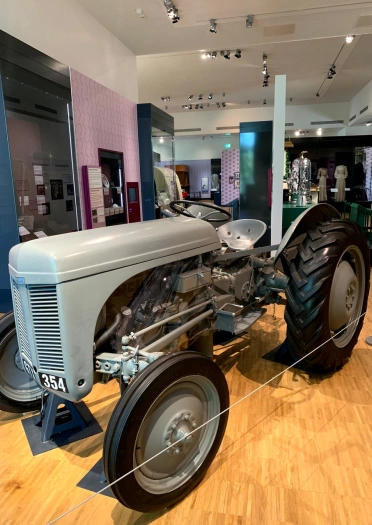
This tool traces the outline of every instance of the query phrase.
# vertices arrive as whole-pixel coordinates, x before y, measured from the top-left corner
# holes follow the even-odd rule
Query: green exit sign
[[[225,148],[231,148],[231,144],[225,144]]]

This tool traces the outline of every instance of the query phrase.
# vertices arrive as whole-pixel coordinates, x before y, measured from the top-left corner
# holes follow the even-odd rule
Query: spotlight
[[[200,94],[198,98],[198,100],[203,100],[203,94]]]
[[[316,92],[316,97],[320,97],[319,91],[317,94]]]
[[[230,60],[230,51],[225,51],[227,52],[224,52],[223,56],[225,57],[223,58]]]
[[[349,44],[353,42],[355,36],[353,35],[349,35],[345,37],[347,38],[345,39],[347,44]]]
[[[212,60],[213,59],[217,59],[217,52],[213,52],[211,55]]]
[[[246,20],[246,28],[252,28],[253,23],[254,19],[254,15],[251,14],[250,16],[249,14]]]
[[[164,0],[164,4],[166,8],[167,14],[170,19],[172,22],[173,23],[177,23],[180,19],[178,12],[178,10],[174,5],[171,0]]]
[[[218,101],[216,105],[218,109],[219,107],[220,109],[220,104]]]
[[[199,104],[196,104],[195,107],[195,109],[199,109]]]
[[[225,97],[225,92],[224,93],[223,91],[222,96]]]
[[[183,104],[182,109],[188,109],[188,105],[184,105]]]
[[[262,73],[263,75],[267,75],[267,55],[265,54],[263,54],[263,64]]]
[[[263,105],[266,105],[267,103],[266,99],[263,100]]]
[[[191,110],[192,110],[192,105],[190,105],[192,104],[188,105],[188,109]]]
[[[217,33],[217,25],[214,19],[211,19],[210,22],[210,32],[213,33]]]
[[[336,67],[334,64],[330,69],[330,71],[333,76],[336,75]]]
[[[329,70],[326,78],[331,80],[332,78],[333,80],[333,75],[331,71],[332,70]]]
[[[370,121],[366,123],[366,126],[371,126],[372,125],[372,121]]]
[[[208,99],[211,100],[212,100],[213,96],[213,93],[211,93],[208,95]]]
[[[202,140],[205,140],[205,136],[204,137],[203,135]]]
[[[210,57],[210,53],[203,53],[201,57],[203,59],[211,58]]]
[[[164,138],[162,137],[160,137],[159,141],[160,143],[164,143]]]
[[[235,57],[239,59],[240,57],[241,59],[241,50],[236,50]]]
[[[295,131],[295,136],[298,137],[300,136],[300,131],[298,130]]]
[[[317,133],[318,136],[320,136],[324,133],[323,132],[321,128],[319,128],[316,133]]]
[[[190,102],[193,98],[193,95],[189,95],[188,99]]]
[[[200,106],[200,109],[204,109],[204,108],[203,104],[200,104],[199,108]]]
[[[222,104],[223,109],[224,108],[226,107],[226,103],[224,101]]]
[[[173,13],[172,19],[171,19],[173,24],[178,23],[178,22],[180,19],[179,15],[178,14],[178,9],[174,8]]]

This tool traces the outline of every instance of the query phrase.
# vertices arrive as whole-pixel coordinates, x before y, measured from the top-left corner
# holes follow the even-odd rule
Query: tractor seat
[[[222,244],[226,244],[231,249],[237,251],[251,249],[258,240],[263,236],[267,229],[267,227],[265,223],[261,221],[253,219],[240,219],[242,220],[233,221],[219,227],[217,231],[220,240]]]

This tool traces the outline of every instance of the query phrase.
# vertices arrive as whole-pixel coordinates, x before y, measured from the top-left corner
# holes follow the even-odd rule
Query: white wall
[[[138,92],[136,56],[101,24],[73,0],[1,0],[1,7],[0,28],[4,31],[66,65],[73,68],[134,102],[138,103]]]
[[[198,134],[204,135],[218,133],[225,133],[225,130],[220,131],[216,130],[217,127],[238,126],[242,122],[251,122],[258,121],[273,120],[274,114],[273,107],[262,106],[252,108],[224,110],[222,109],[213,111],[191,110],[173,114],[175,121],[175,129],[202,128],[200,132],[192,132],[193,135]],[[348,125],[350,103],[334,103],[332,104],[298,105],[293,105],[287,104],[286,111],[286,122],[295,124],[293,127],[287,127],[286,130],[304,129],[308,130],[312,129],[316,130],[320,125],[311,126],[309,122],[316,121],[321,121],[344,120],[345,126]],[[340,124],[321,126],[329,128],[340,128]],[[238,129],[230,132],[239,132]]]
[[[372,117],[372,80],[352,99],[350,106],[350,118],[355,115],[356,117],[351,123],[351,125],[355,125],[368,119]],[[368,110],[361,114],[360,115],[360,111],[367,107],[368,105]]]
[[[362,125],[364,126],[357,126],[345,128],[338,133],[339,136],[355,136],[368,135],[372,135],[372,126],[368,126]]]
[[[195,139],[184,139],[184,138],[177,140],[177,135],[175,138],[175,160],[181,159],[198,160],[221,158],[221,153],[225,148],[225,144],[231,144],[231,149],[239,149],[239,135],[235,136],[228,136],[222,135],[219,137],[214,136],[212,140],[208,134],[203,141],[202,137]]]

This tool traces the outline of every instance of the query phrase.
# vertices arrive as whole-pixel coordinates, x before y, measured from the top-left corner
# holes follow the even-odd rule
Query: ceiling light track
[[[320,97],[320,92],[327,80],[332,80],[336,74],[336,62],[338,59],[341,53],[346,45],[352,43],[355,37],[355,35],[350,35],[346,36],[345,41],[342,45],[334,60],[325,77],[323,81],[316,94],[316,97]]]
[[[223,57],[226,59],[230,60],[231,56],[231,51],[229,50],[220,50],[222,51],[204,52],[201,56],[202,59],[217,59],[219,53],[221,57]],[[235,52],[234,56],[238,59],[240,59],[242,55],[242,51],[238,48]]]

